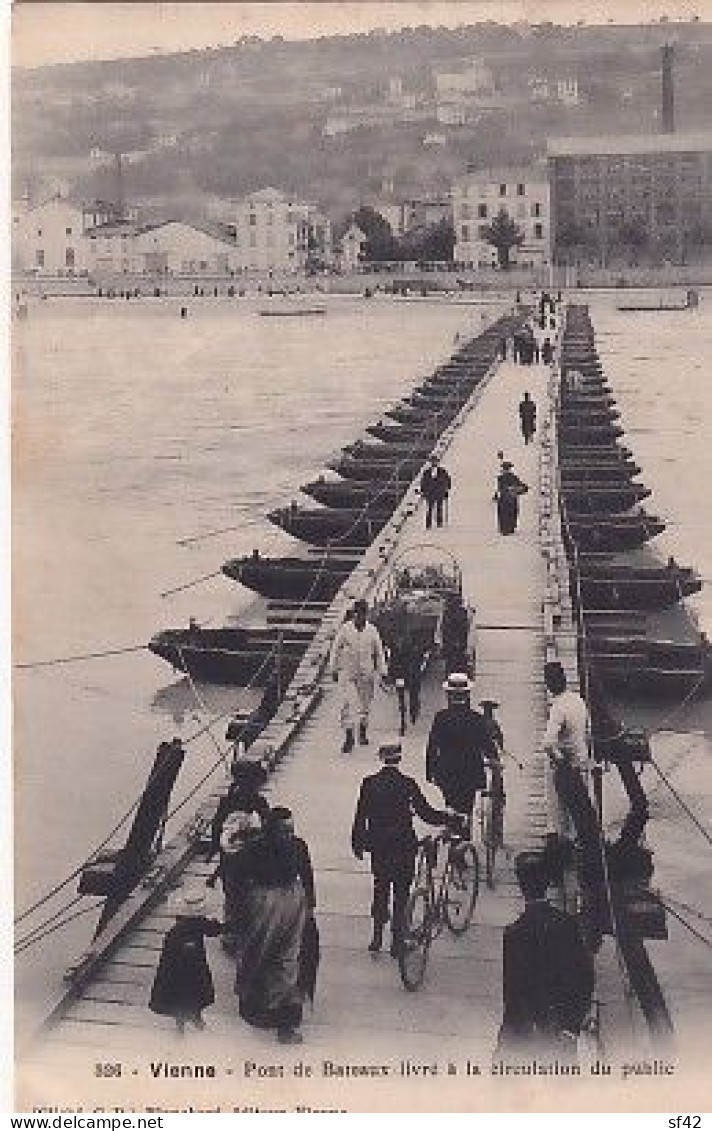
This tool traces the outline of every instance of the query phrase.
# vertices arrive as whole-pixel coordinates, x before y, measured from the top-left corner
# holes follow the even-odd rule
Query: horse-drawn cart
[[[389,677],[396,689],[400,714],[400,733],[404,735],[408,716],[414,724],[420,711],[420,690],[423,676],[432,655],[441,641],[441,625],[448,600],[461,600],[462,589],[461,574],[457,561],[446,551],[430,543],[408,547],[395,560],[374,598],[373,619],[379,631],[388,655]]]

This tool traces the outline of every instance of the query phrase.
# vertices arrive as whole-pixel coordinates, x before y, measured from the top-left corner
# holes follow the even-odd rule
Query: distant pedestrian
[[[465,672],[475,676],[475,640],[474,617],[472,610],[466,608],[460,595],[454,593],[447,595],[436,635],[439,639],[442,652],[446,677],[453,671]]]
[[[537,412],[536,405],[532,399],[529,392],[525,391],[523,399],[519,404],[519,409],[520,425],[525,444],[528,445],[535,434],[536,428],[536,418]]]
[[[548,882],[547,872],[540,853],[521,853],[514,862],[517,879],[525,901],[524,911],[515,922],[505,928],[503,944],[503,1017],[495,1056],[520,1061],[528,1055],[575,1065],[577,1058],[577,1041],[592,1000],[594,981],[593,962],[585,947],[575,918],[551,905],[546,898]]]
[[[420,481],[420,492],[426,503],[425,529],[431,529],[434,512],[437,527],[442,527],[451,486],[451,478],[447,471],[440,466],[438,456],[432,455]]]
[[[338,681],[341,695],[340,719],[344,735],[342,753],[348,753],[355,747],[355,720],[358,716],[360,745],[368,745],[368,725],[370,710],[375,692],[376,679],[387,675],[387,666],[383,645],[377,628],[367,620],[368,606],[364,600],[359,600],[354,604],[352,617],[343,624],[336,634],[331,655],[331,669],[334,680]]]
[[[441,791],[446,804],[470,821],[477,793],[486,787],[485,759],[497,756],[497,750],[484,717],[471,707],[470,698],[472,684],[465,673],[451,673],[443,685],[447,698],[447,706],[435,715],[426,746],[426,780],[436,785]]]
[[[400,734],[404,736],[407,717],[414,726],[420,713],[420,696],[426,657],[425,649],[417,634],[408,626],[406,615],[400,619],[397,630],[388,646],[388,677],[395,687],[398,699],[400,716]]]
[[[549,337],[545,337],[541,347],[541,360],[543,364],[550,365],[553,361],[553,348]]]
[[[500,533],[504,535],[510,535],[515,532],[517,526],[519,514],[519,496],[528,492],[528,487],[514,472],[511,462],[504,460],[501,466],[501,470],[497,478],[497,485],[494,500],[496,504],[498,527]]]
[[[378,755],[383,765],[378,772],[364,779],[360,788],[352,830],[352,850],[359,860],[365,852],[369,853],[373,883],[373,896],[371,910],[373,933],[368,949],[372,953],[379,953],[383,944],[383,930],[390,917],[392,925],[390,955],[397,958],[402,939],[403,917],[413,877],[417,852],[417,840],[413,827],[414,815],[431,825],[452,825],[452,815],[430,805],[415,781],[400,771],[401,749],[399,745],[387,744],[380,747]]]
[[[206,915],[206,904],[204,891],[186,891],[178,896],[174,905],[176,921],[164,938],[149,1001],[149,1008],[155,1013],[174,1018],[179,1034],[183,1035],[186,1024],[192,1024],[198,1029],[204,1029],[203,1010],[214,1003],[215,995],[213,981],[205,952],[205,938],[220,935],[222,927],[218,921]]]

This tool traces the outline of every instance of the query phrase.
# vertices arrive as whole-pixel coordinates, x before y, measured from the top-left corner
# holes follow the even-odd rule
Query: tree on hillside
[[[425,261],[444,262],[453,260],[455,241],[455,233],[453,223],[447,219],[443,219],[437,224],[429,228],[425,234],[420,247],[418,258]]]
[[[502,207],[490,224],[483,227],[481,237],[495,248],[497,252],[499,267],[504,270],[508,270],[510,265],[510,253],[512,249],[521,245],[525,237],[523,232],[509,215]]]
[[[361,206],[353,216],[353,221],[361,230],[367,238],[364,248],[364,259],[382,261],[396,258],[396,244],[388,221],[374,209],[368,206]]]

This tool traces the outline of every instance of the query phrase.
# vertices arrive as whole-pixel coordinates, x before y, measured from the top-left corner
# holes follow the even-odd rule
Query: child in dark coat
[[[165,936],[149,1000],[149,1007],[154,1013],[174,1017],[180,1035],[184,1032],[186,1023],[190,1022],[198,1029],[203,1029],[205,1025],[202,1015],[203,1010],[215,1001],[214,986],[205,951],[205,938],[219,935],[223,928],[218,921],[205,915],[205,897],[202,892],[184,893],[176,909],[176,923]]]

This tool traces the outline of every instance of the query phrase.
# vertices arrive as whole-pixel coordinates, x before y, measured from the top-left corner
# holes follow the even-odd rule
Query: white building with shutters
[[[471,170],[453,184],[452,196],[455,237],[454,257],[457,262],[474,267],[497,267],[497,250],[483,238],[483,232],[502,209],[524,233],[523,243],[510,251],[510,261],[521,266],[537,267],[549,264],[551,235],[549,182],[546,170],[535,167]]]

